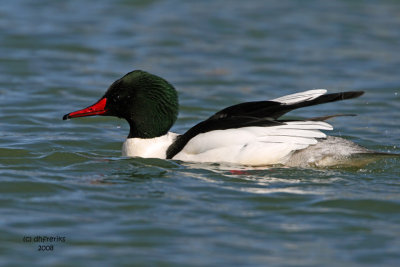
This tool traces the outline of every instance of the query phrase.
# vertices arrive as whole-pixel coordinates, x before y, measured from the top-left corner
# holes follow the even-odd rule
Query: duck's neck
[[[168,133],[169,128],[162,128],[158,125],[151,124],[150,128],[149,125],[145,123],[139,124],[141,123],[129,122],[130,128],[129,134],[127,138],[130,139],[130,138],[149,139],[160,137]]]

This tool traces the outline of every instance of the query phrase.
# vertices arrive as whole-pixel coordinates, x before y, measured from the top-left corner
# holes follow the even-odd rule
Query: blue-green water
[[[328,169],[273,168],[232,172],[236,167],[178,162],[154,159],[127,159],[120,156],[121,145],[128,132],[128,124],[115,118],[99,117],[62,121],[62,115],[94,103],[114,80],[134,69],[143,69],[164,77],[176,86],[180,94],[180,118],[172,130],[181,132],[220,109],[239,102],[269,99],[294,92],[316,88],[327,88],[331,90],[365,90],[363,98],[300,110],[291,115],[309,117],[339,113],[356,113],[360,116],[333,119],[334,135],[343,136],[369,148],[383,152],[400,153],[400,3],[396,1],[158,1],[101,0],[97,1],[38,1],[17,0],[1,3],[0,12],[0,265],[9,266],[174,266],[178,265],[191,266],[400,266],[400,176],[398,158],[388,158],[362,168]],[[35,236],[55,237],[42,243]],[[37,251],[43,245],[53,251]]]

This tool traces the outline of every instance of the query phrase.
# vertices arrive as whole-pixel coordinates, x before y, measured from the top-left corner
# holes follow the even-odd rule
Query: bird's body
[[[299,108],[358,97],[364,93],[360,91],[328,94],[325,89],[311,90],[285,96],[268,101],[247,102],[231,106],[216,113],[206,120],[199,123],[183,134],[168,132],[176,119],[178,111],[178,103],[177,94],[173,86],[160,77],[141,71],[132,71],[112,84],[104,96],[95,104],[87,108],[65,115],[63,119],[95,115],[106,115],[115,116],[126,119],[130,125],[130,133],[123,145],[122,152],[124,156],[133,157],[158,158],[198,162],[224,162],[252,166],[263,166],[277,164],[292,166],[330,166],[342,163],[350,159],[353,154],[368,154],[373,152],[344,139],[335,137],[328,137],[324,132],[334,128],[324,120],[338,115],[319,117],[302,120],[281,120],[281,116],[290,111]]]
[[[311,145],[317,144],[319,138],[326,138],[325,134],[318,130],[332,130],[331,126],[324,122],[305,121],[303,122],[289,122],[286,124],[273,127],[259,127],[255,126],[224,130],[216,130],[204,133],[198,134],[187,143],[182,150],[171,158],[184,161],[205,162],[227,162],[237,164],[256,166],[271,164],[285,164],[293,152],[306,148]],[[123,149],[123,156],[135,156],[144,157],[160,158],[167,159],[167,149],[172,146],[179,135],[175,133],[170,132],[165,135],[151,139],[129,138],[124,142]]]

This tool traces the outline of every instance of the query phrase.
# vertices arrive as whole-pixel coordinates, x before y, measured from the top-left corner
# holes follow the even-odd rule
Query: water
[[[313,88],[327,88],[333,90],[363,90],[367,93],[360,99],[309,108],[291,113],[292,116],[310,117],[338,113],[356,113],[360,116],[333,119],[334,135],[346,137],[364,146],[383,152],[400,153],[400,75],[400,4],[396,1],[231,1],[112,1],[38,1],[17,0],[4,2],[0,8],[0,178],[0,266],[129,266],[133,265],[186,266],[229,266],[233,265],[274,266],[398,266],[400,262],[400,199],[399,158],[388,158],[362,168],[328,169],[273,168],[242,171],[236,166],[198,164],[151,159],[128,159],[120,156],[121,145],[128,132],[126,122],[114,118],[100,117],[61,121],[64,114],[93,104],[114,80],[134,69],[143,69],[162,76],[175,85],[180,93],[180,118],[172,130],[181,132],[220,109],[235,103],[266,99]],[[41,243],[36,236],[54,237]],[[52,251],[38,251],[41,245]]]

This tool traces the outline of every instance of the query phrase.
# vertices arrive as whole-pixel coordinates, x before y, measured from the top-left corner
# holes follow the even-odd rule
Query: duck
[[[352,156],[371,154],[375,152],[344,138],[328,135],[324,132],[333,130],[333,126],[325,121],[334,117],[355,115],[353,114],[338,114],[298,120],[280,118],[287,113],[300,108],[361,97],[364,91],[348,91],[328,94],[326,89],[314,89],[288,95],[273,99],[240,103],[222,109],[205,120],[198,123],[182,134],[175,133],[170,131],[178,116],[179,105],[178,94],[173,85],[161,77],[142,70],[134,70],[112,83],[102,97],[95,103],[87,107],[64,115],[63,120],[92,116],[112,116],[125,119],[130,127],[129,134],[122,146],[122,156],[129,157],[156,158],[191,162],[210,163],[226,163],[244,166],[261,166],[280,165],[292,167],[313,166],[331,166],[351,163]]]

